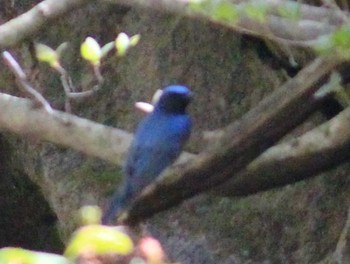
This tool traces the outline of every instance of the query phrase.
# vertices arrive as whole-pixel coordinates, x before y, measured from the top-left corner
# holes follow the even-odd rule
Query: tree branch
[[[325,34],[329,34],[344,22],[344,13],[340,13],[336,10],[296,3],[292,1],[265,1],[267,8],[267,18],[265,22],[260,21],[241,15],[237,23],[231,23],[225,22],[215,19],[209,15],[203,13],[199,14],[192,11],[188,8],[189,0],[151,0],[147,1],[137,0],[103,0],[103,2],[123,5],[144,7],[157,10],[164,12],[170,12],[191,17],[196,17],[219,24],[233,29],[238,32],[271,39],[280,42],[308,46],[312,45],[314,40],[318,37]],[[15,45],[24,39],[36,33],[47,23],[60,16],[64,15],[68,12],[83,6],[88,3],[95,0],[63,0],[59,1],[51,0],[45,0],[27,12],[19,16],[0,26],[0,48],[3,48]],[[279,15],[281,8],[289,9],[292,8],[298,8],[300,15],[300,21],[293,21]],[[244,1],[232,1],[233,4],[237,6],[244,4]]]
[[[0,93],[0,128],[5,129],[23,136],[27,136],[49,141],[62,146],[69,147],[87,154],[121,165],[123,161],[123,156],[126,152],[132,139],[132,135],[121,130],[105,126],[73,115],[58,111],[53,110],[52,115],[43,108],[34,107],[34,103],[26,99],[20,98],[2,93]]]
[[[0,49],[7,47],[12,46],[35,34],[44,26],[49,22],[76,9],[85,5],[95,0],[46,0],[41,2],[27,12],[15,18],[0,26]]]
[[[269,149],[246,167],[246,168],[224,184],[215,189],[214,194],[222,196],[246,196],[251,194],[300,181],[315,175],[321,172],[329,169],[350,159],[350,108],[348,108],[331,120],[297,138],[291,140],[285,143],[282,143]]]
[[[210,154],[205,154],[188,166],[184,173],[180,173],[181,177],[161,189],[166,191],[155,191],[153,195],[158,196],[166,192],[169,199],[162,204],[153,203],[157,208],[153,208],[145,214],[150,214],[154,211],[160,210],[176,204],[187,198],[218,185],[231,178],[234,173],[240,170],[291,129],[302,121],[315,108],[315,104],[310,104],[312,94],[316,88],[312,85],[333,68],[339,62],[323,59],[318,59],[294,79],[261,103],[241,120],[226,128],[217,148]],[[0,126],[21,134],[27,134],[84,152],[121,165],[121,158],[130,144],[131,136],[122,131],[105,127],[95,123],[56,111],[54,116],[44,113],[42,109],[34,109],[28,101],[6,95],[1,95],[0,100],[4,99],[6,103],[1,104],[0,110],[2,114],[0,121]],[[46,0],[41,3],[26,13],[12,20],[0,27],[0,34],[4,36],[0,42],[0,46],[12,45],[30,34],[37,31],[45,23],[70,9],[78,7],[89,2],[88,0],[60,1]],[[295,23],[291,28],[289,21],[271,14],[268,20],[268,27],[246,17],[242,17],[237,25],[226,25],[251,34],[271,34],[284,39],[305,40],[311,30],[316,33],[310,38],[315,39],[319,34],[327,34],[336,26],[320,27],[319,21],[312,21],[308,23]],[[159,8],[166,11],[187,12],[186,1],[117,1],[120,3],[129,5],[133,4]],[[138,219],[139,207],[137,202],[130,213],[130,219]],[[286,122],[286,118],[291,112],[297,113]],[[286,35],[281,35],[285,28],[291,29]],[[19,38],[13,38],[5,32],[11,32],[13,36],[22,36]],[[308,8],[310,13],[311,6],[302,6],[301,10]],[[326,10],[314,8],[312,14],[316,14],[316,10]],[[328,22],[333,21],[340,22],[332,18]],[[25,31],[27,35],[17,33]],[[305,24],[309,28],[303,31],[298,29],[306,29]],[[283,27],[275,30],[274,26]],[[204,19],[213,20],[209,16]]]
[[[152,185],[134,204],[129,212],[127,223],[134,223],[145,217],[178,204],[182,201],[195,195],[224,183],[245,167],[259,155],[279,140],[283,136],[302,121],[318,107],[313,97],[314,92],[318,89],[316,83],[341,62],[325,58],[318,58],[302,70],[299,74],[262,101],[239,120],[225,128],[224,132],[217,145],[212,151],[201,155],[195,160],[180,170],[175,170],[174,174],[160,183]]]
[[[344,22],[343,15],[333,10],[328,8],[312,6],[307,4],[301,4],[303,3],[287,0],[265,0],[264,3],[267,8],[267,14],[272,15],[278,15],[282,12],[279,11],[286,8],[290,10],[298,10],[301,19],[308,20],[320,21],[325,21],[331,24],[335,25],[339,25]],[[188,14],[188,8],[189,4],[194,1],[188,0],[151,0],[147,1],[139,0],[103,0],[104,2],[120,4],[125,5],[152,9],[160,11],[167,12],[182,14]],[[237,6],[248,2],[253,3],[255,1],[240,0],[227,0]],[[191,13],[188,15],[192,15]]]
[[[241,14],[240,15],[237,22],[233,23],[227,22],[214,18],[211,14],[195,12],[189,8],[190,0],[152,0],[148,1],[136,0],[104,0],[104,2],[120,4],[130,6],[138,6],[144,8],[148,8],[165,12],[169,12],[199,18],[219,24],[232,29],[240,33],[266,38],[283,43],[295,44],[305,46],[312,46],[317,38],[322,35],[329,34],[339,26],[344,23],[344,14],[347,15],[347,12],[341,13],[336,10],[297,3],[293,1],[279,1],[271,0],[263,2],[267,8],[267,15],[265,21],[254,19]],[[300,18],[297,20],[289,19],[280,15],[282,9],[286,10],[295,9],[299,11]],[[236,1],[229,1],[238,9],[248,1],[238,0]]]
[[[50,105],[43,96],[28,83],[26,74],[25,73],[18,63],[9,52],[6,51],[2,53],[2,56],[6,65],[7,65],[14,74],[18,83],[20,88],[34,101],[39,105],[45,109],[48,113],[52,113],[54,111],[53,110]]]
[[[318,58],[296,76],[261,102],[241,119],[223,129],[223,133],[214,149],[204,153],[197,158],[187,155],[183,159],[188,161],[186,165],[176,166],[171,173],[172,177],[167,177],[162,181],[151,186],[131,208],[128,221],[132,223],[161,210],[171,207],[190,197],[220,185],[230,179],[238,172],[244,168],[259,155],[307,117],[312,112],[317,108],[318,102],[314,100],[313,94],[319,88],[314,84],[341,62],[330,59],[324,58]],[[22,135],[34,137],[78,150],[117,164],[122,164],[122,158],[126,152],[131,141],[131,135],[120,130],[104,126],[69,114],[56,111],[50,114],[42,108],[35,108],[29,100],[0,93],[0,127]],[[239,190],[241,185],[249,183],[249,179],[245,179],[239,184],[241,177],[237,177],[233,188]],[[258,187],[254,189],[248,189],[247,193],[259,191]],[[258,170],[249,177],[258,177]],[[258,178],[254,180],[263,182],[268,180]],[[275,181],[280,185],[286,183]],[[285,179],[290,182],[290,177]],[[306,162],[304,167],[308,167]],[[273,181],[272,186],[276,186]]]

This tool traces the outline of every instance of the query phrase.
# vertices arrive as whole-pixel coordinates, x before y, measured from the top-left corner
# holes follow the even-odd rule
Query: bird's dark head
[[[155,106],[155,111],[163,111],[171,113],[176,113],[180,114],[185,113],[186,108],[189,103],[190,102],[192,97],[192,93],[187,87],[180,85],[170,85],[163,89],[163,91],[158,101]]]

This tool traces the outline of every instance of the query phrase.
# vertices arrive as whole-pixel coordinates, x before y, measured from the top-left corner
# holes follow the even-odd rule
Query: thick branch
[[[192,12],[188,8],[189,0],[151,0],[147,1],[135,0],[105,0],[103,2],[144,7],[159,10],[165,12],[171,12],[192,17],[199,17],[206,20],[221,24],[242,33],[268,38],[284,42],[287,41],[302,45],[310,45],[309,41],[315,40],[319,36],[330,33],[343,22],[344,14],[341,14],[335,10],[301,4],[298,6],[300,13],[300,21],[293,21],[280,16],[278,11],[282,8],[290,8],[297,3],[290,1],[266,1],[269,12],[265,23],[242,15],[237,23],[228,23],[217,20],[207,14],[200,14]],[[46,24],[52,20],[84,5],[94,0],[45,0],[27,12],[19,16],[0,26],[0,48],[3,48],[14,45],[26,38],[35,34]],[[244,4],[244,1],[233,1],[237,5]]]
[[[344,16],[348,15],[348,11],[344,11],[340,12],[331,8],[322,7],[318,7],[303,3],[299,1],[299,2],[287,0],[266,0],[264,1],[268,6],[269,14],[278,15],[281,13],[280,10],[298,10],[300,19],[305,20],[310,20],[322,22],[326,22],[333,25],[341,25],[344,21]],[[245,2],[245,0],[233,0],[239,3]]]
[[[45,109],[48,113],[52,113],[54,111],[53,110],[50,105],[42,95],[37,91],[28,83],[26,74],[17,62],[9,52],[5,51],[6,52],[3,52],[2,56],[4,60],[7,65],[15,75],[21,89],[31,98],[39,105]]]
[[[297,138],[271,148],[250,164],[241,172],[229,181],[215,189],[215,194],[222,196],[244,196],[276,187],[283,186],[308,178],[342,163],[350,159],[350,108],[348,108],[331,120]]]
[[[315,83],[340,63],[333,60],[324,58],[319,58],[303,69],[299,74],[258,104],[255,108],[250,111],[240,120],[225,128],[223,137],[219,141],[218,146],[208,154],[202,156],[180,171],[175,172],[177,176],[163,182],[159,188],[149,188],[147,193],[135,202],[129,213],[128,221],[132,223],[152,214],[178,204],[184,200],[202,192],[213,188],[227,181],[264,151],[270,147],[289,131],[304,120],[316,107],[313,94],[317,89]]]
[[[25,136],[47,141],[79,151],[84,153],[113,163],[121,166],[124,161],[123,157],[129,148],[132,139],[132,135],[122,130],[102,125],[98,123],[67,113],[53,110],[52,114],[41,107],[36,107],[32,101],[2,93],[0,93],[0,129],[7,130]],[[188,153],[183,153],[178,161],[181,163],[193,159],[195,155]]]
[[[58,111],[54,111],[50,114],[42,108],[34,107],[33,103],[27,99],[24,99],[1,93],[0,94],[0,128],[22,135],[37,138],[41,140],[46,140],[56,144],[72,148],[82,152],[111,162],[117,164],[122,164],[123,157],[129,146],[133,136],[121,130],[109,127],[69,114]]]
[[[47,25],[47,23],[80,7],[94,0],[46,0],[41,2],[27,12],[15,18],[0,26],[0,48],[8,47],[14,45],[38,32],[43,26]]]
[[[307,20],[322,21],[326,21],[331,24],[338,25],[343,22],[343,15],[336,11],[328,8],[311,6],[312,5],[303,4],[299,2],[297,4],[295,1],[285,0],[278,1],[274,0],[265,0],[264,2],[270,15],[276,15],[280,14],[280,10],[287,9],[291,9],[293,10],[298,9],[301,19]],[[187,8],[191,0],[151,0],[147,1],[139,0],[102,0],[106,2],[121,4],[131,6],[138,6],[140,7],[154,9],[159,11],[183,14],[187,13]],[[243,4],[250,1],[244,0],[228,0],[228,2],[231,2],[236,5]]]
[[[198,17],[211,22],[218,23],[226,27],[231,28],[240,33],[252,35],[279,41],[297,44],[307,46],[312,45],[319,36],[331,33],[333,31],[344,22],[344,13],[341,13],[336,10],[297,3],[293,1],[278,1],[272,0],[263,2],[267,7],[267,16],[265,21],[261,21],[245,16],[242,13],[236,23],[231,23],[216,19],[211,14],[194,12],[188,8],[189,0],[152,0],[148,1],[136,0],[104,0],[104,2],[121,4],[131,6],[137,6],[184,15],[191,17]],[[296,8],[300,11],[300,19],[297,21],[280,16],[279,10],[283,9],[287,10]],[[246,1],[241,0],[237,1],[232,1],[239,11],[239,5],[248,3]]]

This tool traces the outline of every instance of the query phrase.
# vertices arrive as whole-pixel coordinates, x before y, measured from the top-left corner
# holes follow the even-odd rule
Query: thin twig
[[[60,66],[59,71],[61,75],[60,78],[61,79],[61,83],[63,87],[65,94],[65,111],[71,113],[72,111],[71,105],[70,103],[70,99],[68,95],[70,94],[72,89],[73,89],[72,83],[68,74],[64,68]]]
[[[25,73],[18,63],[10,53],[6,51],[2,52],[2,56],[6,64],[14,74],[15,75],[17,80],[20,85],[19,85],[26,94],[33,100],[41,106],[49,113],[53,113],[53,109],[43,96],[29,84]]]
[[[103,84],[104,80],[103,76],[102,75],[100,70],[100,66],[98,65],[94,65],[93,67],[94,75],[96,79],[99,86],[101,86]]]
[[[103,82],[104,84],[104,79],[102,75],[98,66],[93,66],[93,69],[94,75],[96,79],[97,84],[94,85],[92,89],[86,91],[80,92],[75,92],[76,90],[70,77],[68,73],[61,67],[61,70],[57,70],[60,74],[61,83],[64,89],[66,97],[66,106],[70,107],[69,99],[79,99],[92,96],[93,95],[98,91],[99,91],[102,86]]]

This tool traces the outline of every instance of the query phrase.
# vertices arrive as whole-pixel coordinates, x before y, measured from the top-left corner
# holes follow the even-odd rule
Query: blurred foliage
[[[238,19],[239,15],[239,11],[235,5],[228,1],[224,0],[216,1],[205,0],[203,1],[191,1],[189,7],[189,12],[201,14],[205,14],[211,16],[213,19],[221,21],[235,23]]]
[[[88,225],[99,224],[101,220],[102,214],[102,210],[97,206],[84,206],[79,210],[79,214],[81,221],[82,225]]]
[[[267,5],[264,1],[255,1],[253,2],[249,2],[243,6],[243,13],[249,17],[250,18],[258,21],[262,23],[264,23],[267,17],[268,6]]]
[[[300,5],[294,2],[286,2],[284,5],[278,8],[278,13],[283,17],[296,21],[300,19],[301,18]]]
[[[121,57],[125,55],[129,48],[136,46],[140,39],[140,35],[138,34],[130,37],[125,33],[123,32],[119,34],[115,40],[115,44],[117,55],[117,56]]]
[[[214,20],[220,22],[228,22],[234,24],[238,21],[239,17],[244,16],[263,22],[265,21],[268,9],[268,7],[265,1],[247,1],[243,3],[239,4],[235,4],[227,0],[212,1],[210,0],[205,0],[201,1],[191,1],[189,7],[189,12],[193,13],[204,14],[210,16]]]
[[[128,234],[124,232],[121,227],[107,226],[96,224],[92,224],[81,227],[73,234],[71,239],[68,244],[63,256],[59,255],[17,248],[8,247],[0,249],[0,264],[58,264],[81,263],[112,263],[131,263],[164,264],[165,254],[159,241],[151,237],[145,237],[139,240],[136,247]],[[96,219],[100,217],[100,208],[93,206],[87,206],[79,210],[84,217],[95,215]]]
[[[70,259],[75,260],[79,256],[84,253],[89,252],[99,255],[108,254],[127,255],[131,253],[134,248],[134,244],[128,235],[112,227],[99,225],[88,225],[78,229],[73,235],[65,251],[64,255]]]
[[[54,67],[54,65],[59,63],[59,56],[57,52],[50,47],[44,44],[40,44],[40,43],[35,46],[36,54],[38,60],[43,62],[47,62],[51,67]]]
[[[82,57],[89,62],[94,65],[99,65],[102,57],[102,53],[101,48],[97,41],[93,38],[91,37],[87,37],[83,43],[81,44],[80,51]]]
[[[55,254],[46,253],[22,249],[20,248],[7,247],[0,249],[0,263],[3,264],[69,264],[68,260],[62,256]]]
[[[120,227],[99,225],[102,210],[96,206],[84,206],[79,212],[83,222],[88,224],[76,230],[73,234],[64,252],[64,256],[12,247],[7,247],[0,249],[0,264],[57,264],[82,263],[96,263],[91,260],[98,260],[98,263],[110,263],[110,259],[115,263],[137,263],[160,264],[164,263],[165,255],[161,245],[157,240],[151,237],[145,237],[139,240],[136,247],[128,234]]]
[[[316,51],[317,51],[322,55],[330,55],[334,56],[334,55],[345,60],[350,58],[350,24],[345,24],[342,26],[334,32],[328,35],[326,35],[319,37],[315,46]]]

